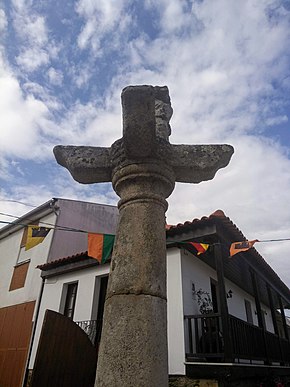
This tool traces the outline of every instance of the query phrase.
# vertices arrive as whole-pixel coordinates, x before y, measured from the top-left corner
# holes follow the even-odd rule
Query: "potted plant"
[[[213,305],[209,292],[205,291],[200,288],[199,290],[193,292],[193,295],[197,297],[197,301],[199,309],[200,314],[208,314],[213,312]]]

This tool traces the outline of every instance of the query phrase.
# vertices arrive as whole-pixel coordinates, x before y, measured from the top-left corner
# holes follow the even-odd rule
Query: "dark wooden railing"
[[[88,336],[92,343],[95,345],[100,342],[101,333],[102,327],[102,320],[96,320],[76,321],[75,323],[82,329],[83,329]]]
[[[232,344],[233,357],[252,360],[262,359],[266,359],[266,352],[264,338],[264,333],[263,329],[248,323],[242,320],[232,316],[229,316],[231,334]]]
[[[229,323],[231,342],[232,358],[240,361],[247,360],[258,360],[262,361],[266,364],[273,362],[278,362],[282,364],[289,364],[290,360],[290,344],[287,340],[280,337],[261,328],[248,323],[233,316],[229,315]],[[186,356],[188,360],[192,360],[217,361],[224,361],[224,346],[220,315],[218,314],[209,314],[207,315],[191,315],[185,316]]]
[[[220,328],[221,323],[219,314],[208,314],[206,315],[191,315],[185,316],[185,321],[187,330],[188,342],[186,353],[188,358],[193,357],[197,359],[205,360],[209,358],[213,360],[221,360],[223,357],[223,339]]]

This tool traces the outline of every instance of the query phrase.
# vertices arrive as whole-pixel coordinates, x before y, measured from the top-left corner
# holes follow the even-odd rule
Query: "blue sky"
[[[213,181],[196,185],[178,184],[169,201],[168,222],[172,224],[207,215],[220,208],[233,220],[249,239],[290,238],[290,120],[290,0],[246,0],[242,1],[220,0],[210,1],[162,0],[156,1],[110,0],[46,1],[20,0],[0,1],[0,212],[20,216],[31,208],[7,200],[17,200],[37,206],[52,197],[61,197],[116,204],[117,198],[109,184],[84,186],[74,182],[66,170],[57,165],[51,151],[56,144],[109,146],[122,135],[120,95],[122,88],[131,84],[165,85],[169,87],[174,113],[171,121],[172,133],[170,141],[174,143],[229,143],[235,147],[235,153],[229,166],[219,172]],[[290,287],[289,242],[257,244],[257,249]],[[0,220],[8,219],[1,215]]]

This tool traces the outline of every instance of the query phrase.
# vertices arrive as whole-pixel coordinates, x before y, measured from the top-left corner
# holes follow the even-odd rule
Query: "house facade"
[[[39,312],[41,295],[43,291],[44,283],[37,268],[38,265],[52,261],[61,256],[72,255],[83,249],[87,249],[87,233],[82,231],[105,233],[114,233],[117,224],[118,212],[115,207],[64,199],[52,199],[23,216],[0,230],[0,386],[18,387],[22,385],[25,370],[31,350],[31,342],[35,333],[36,324]],[[29,250],[25,249],[27,238],[28,225],[36,225],[52,229],[41,243]],[[67,231],[73,228],[75,232]]]
[[[289,380],[290,370],[289,366],[290,362],[289,329],[284,310],[289,308],[290,294],[289,289],[254,248],[229,257],[230,243],[247,240],[243,234],[223,212],[219,210],[212,215],[174,226],[167,231],[168,249],[181,248],[179,270],[182,281],[182,287],[180,298],[183,297],[183,317],[181,331],[184,335],[184,347],[178,351],[183,354],[186,375],[197,378],[210,377],[226,383],[239,383],[243,386],[248,381],[252,385]],[[183,245],[187,240],[210,244],[206,253],[194,257],[191,253],[191,246]]]
[[[167,230],[167,289],[168,311],[168,355],[170,375],[185,376],[197,379],[211,379],[221,383],[245,383],[245,374],[250,383],[263,383],[270,380],[286,380],[290,374],[290,355],[289,332],[284,309],[289,308],[290,300],[289,289],[254,248],[229,258],[229,247],[232,242],[246,240],[242,233],[222,211],[218,211],[210,216],[177,225]],[[77,323],[88,335],[97,350],[101,336],[102,320],[107,282],[110,269],[109,264],[100,265],[84,252],[53,260],[39,266],[44,284],[35,335],[28,367],[33,370],[41,330],[47,309],[61,313]],[[209,248],[205,253],[198,255],[186,241],[194,241],[208,244]]]
[[[255,385],[270,380],[284,382],[290,374],[290,355],[289,332],[285,311],[290,305],[289,289],[254,248],[229,258],[229,247],[232,242],[245,240],[245,236],[222,211],[217,211],[212,215],[167,228],[167,289],[168,311],[168,347],[169,375],[174,376],[187,376],[194,379],[210,379],[217,382],[246,386],[245,375]],[[77,324],[87,336],[96,350],[92,355],[97,357],[98,346],[101,338],[102,321],[110,263],[101,264],[87,255],[87,232],[115,234],[118,212],[115,207],[61,199],[53,199],[0,230],[0,386],[15,387],[26,385],[28,376],[37,364],[39,346],[47,310],[54,311]],[[26,228],[30,223],[52,228],[42,243],[25,252]],[[205,253],[197,255],[188,241],[205,243],[210,246]]]

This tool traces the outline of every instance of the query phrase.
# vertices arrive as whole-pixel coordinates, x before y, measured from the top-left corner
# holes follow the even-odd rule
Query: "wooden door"
[[[2,308],[0,310],[0,387],[19,387],[21,386],[24,373],[31,334],[32,326],[32,319],[35,305],[35,301],[34,301]]]
[[[94,387],[97,358],[95,348],[84,331],[70,319],[54,311],[47,310],[45,316],[36,356],[30,387]]]

